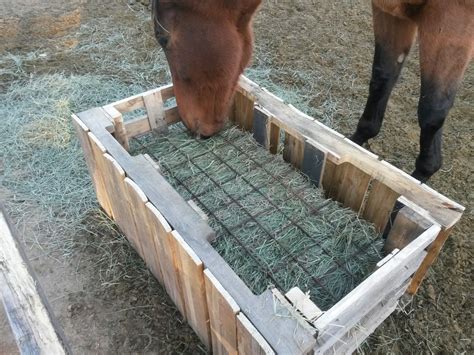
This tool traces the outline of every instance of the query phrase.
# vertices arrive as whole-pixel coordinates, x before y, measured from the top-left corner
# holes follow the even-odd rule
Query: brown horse
[[[421,93],[418,111],[421,130],[420,151],[413,176],[424,182],[441,167],[441,142],[442,126],[451,107],[459,84],[468,65],[474,54],[474,0],[372,0],[375,38],[375,53],[369,95],[365,109],[352,140],[361,145],[379,133],[389,97],[399,75],[404,62],[418,34],[420,46],[421,74]],[[202,136],[210,136],[222,128],[229,110],[238,77],[249,62],[252,50],[252,18],[262,0],[153,0],[153,17],[156,36],[166,55],[171,71],[181,117],[190,130]]]

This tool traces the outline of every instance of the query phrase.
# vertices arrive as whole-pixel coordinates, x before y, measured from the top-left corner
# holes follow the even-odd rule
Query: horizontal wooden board
[[[65,354],[70,352],[62,331],[58,326],[41,287],[30,266],[18,238],[10,223],[2,206],[0,204],[0,296],[8,318],[11,328],[21,354]]]

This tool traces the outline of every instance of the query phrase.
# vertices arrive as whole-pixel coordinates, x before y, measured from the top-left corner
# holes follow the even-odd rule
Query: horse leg
[[[421,130],[420,137],[420,151],[416,163],[416,167],[412,175],[422,182],[426,182],[431,176],[441,168],[442,162],[442,128],[446,118],[453,104],[457,90],[474,52],[474,22],[470,14],[460,10],[457,17],[450,14],[450,18],[444,18],[442,11],[436,12],[428,8],[420,22],[419,30],[421,73],[421,90],[418,109],[418,119]]]
[[[381,10],[373,3],[373,20],[375,39],[375,51],[373,63],[372,74],[369,90],[369,94],[366,105],[355,132],[350,139],[361,146],[364,143],[369,139],[375,137],[379,132],[381,127],[389,97],[401,71],[402,67],[416,37],[417,27],[416,23],[408,19],[393,16]]]

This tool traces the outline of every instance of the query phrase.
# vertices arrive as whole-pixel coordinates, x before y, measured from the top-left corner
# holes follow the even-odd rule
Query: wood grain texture
[[[399,195],[389,187],[377,180],[372,180],[371,187],[368,197],[362,216],[366,220],[372,222],[375,226],[378,232],[383,232],[388,221],[392,210]]]
[[[108,177],[106,172],[105,167],[104,155],[106,151],[105,147],[104,147],[93,133],[89,131],[88,136],[88,143],[90,147],[92,155],[93,165],[93,173],[92,177],[96,191],[96,195],[99,203],[104,210],[109,216],[113,217],[113,212],[110,199],[108,184]]]
[[[437,258],[444,244],[451,233],[453,228],[451,228],[446,230],[442,230],[431,245],[428,250],[427,256],[425,258],[417,271],[414,275],[411,283],[408,288],[407,292],[412,295],[416,293],[418,290],[429,269],[433,264]]]
[[[2,206],[0,204],[0,296],[19,350],[23,354],[65,354],[70,352],[61,329],[59,328],[40,285],[29,264],[18,238],[9,221]]]
[[[237,333],[238,351],[239,355],[274,355],[275,353],[271,347],[243,313],[242,312],[237,315]]]
[[[285,133],[285,137],[283,155],[284,160],[292,164],[295,168],[300,169],[303,161],[304,149],[304,141],[297,137],[286,132]]]
[[[156,254],[159,262],[163,280],[163,284],[168,294],[173,301],[184,318],[186,319],[186,313],[184,297],[179,275],[179,267],[177,263],[178,256],[175,255],[173,242],[172,229],[161,213],[156,208],[154,205],[149,202],[146,205],[146,212],[147,222],[154,241]]]
[[[159,91],[142,96],[143,98],[148,117],[148,119],[151,129],[159,132],[166,131],[167,125],[165,118],[165,113],[163,99],[160,91]]]
[[[210,319],[210,324],[212,343],[212,350],[214,354],[238,354],[237,343],[237,324],[236,317],[240,310],[237,304],[212,273],[210,270],[206,269],[204,273],[206,292],[206,296]]]
[[[183,297],[187,320],[190,325],[198,335],[205,346],[209,349],[211,348],[211,342],[209,316],[207,305],[205,284],[204,279],[204,266],[202,262],[194,252],[179,234],[177,231],[172,231],[172,241],[174,252],[176,256],[177,266]]]
[[[335,181],[333,183],[337,185],[332,189],[333,198],[342,203],[345,207],[349,207],[357,213],[359,213],[363,203],[369,184],[371,180],[371,176],[355,166],[349,163],[345,163],[338,166],[334,176]]]

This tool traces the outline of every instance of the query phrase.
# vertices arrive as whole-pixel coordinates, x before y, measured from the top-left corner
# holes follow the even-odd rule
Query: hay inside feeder
[[[305,292],[310,292],[311,299],[323,310],[330,308],[362,281],[370,273],[381,258],[382,240],[371,224],[358,218],[354,212],[334,201],[326,199],[322,190],[316,187],[300,172],[284,161],[280,155],[272,155],[256,143],[251,135],[235,127],[229,127],[218,135],[206,140],[196,140],[189,135],[183,125],[179,123],[170,127],[169,133],[157,136],[152,134],[134,138],[131,143],[132,154],[147,153],[160,164],[162,173],[185,200],[194,200],[209,217],[209,223],[218,236],[212,245],[255,294],[260,294],[270,286],[274,286],[284,293],[297,286]]]

